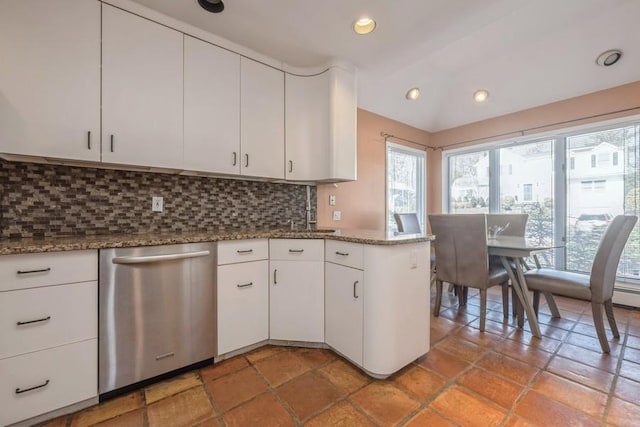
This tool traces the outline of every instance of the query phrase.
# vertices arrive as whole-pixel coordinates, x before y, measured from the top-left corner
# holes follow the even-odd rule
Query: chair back
[[[489,270],[486,228],[486,214],[454,214],[452,215],[429,215],[432,233],[436,236],[434,244],[436,259],[436,278],[440,281],[477,288],[486,288],[488,284],[488,274]]]
[[[506,227],[500,234],[504,236],[511,236],[524,237],[525,235],[526,226],[528,219],[528,214],[487,214],[487,230],[497,226]]]
[[[592,296],[592,301],[600,303],[610,300],[612,298],[618,265],[624,247],[637,221],[638,217],[633,215],[619,215],[612,220],[605,232],[599,244],[592,267],[590,279],[590,283]]]
[[[402,233],[413,234],[417,234],[421,233],[421,229],[419,221],[416,213],[395,213],[394,218],[397,224],[398,232]]]

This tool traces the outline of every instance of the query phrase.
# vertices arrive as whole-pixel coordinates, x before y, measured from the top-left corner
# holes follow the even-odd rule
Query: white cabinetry
[[[241,101],[240,105],[241,117],[241,174],[247,176],[280,179],[284,179],[284,76],[283,72],[249,59],[241,57]]]
[[[351,71],[335,66],[320,74],[309,76],[299,76],[286,73],[285,96],[286,116],[286,176],[287,180],[308,181],[336,181],[356,179],[356,98],[355,74]]]
[[[164,26],[108,5],[102,4],[102,162],[178,169],[183,167],[183,34]]]
[[[0,153],[95,161],[100,161],[100,5],[99,1],[75,0],[22,0],[0,2],[0,100]]]
[[[325,302],[326,306],[325,311],[326,325],[325,329],[326,337],[326,343],[338,352],[358,365],[362,367],[363,355],[364,277],[362,270],[326,262]]]
[[[325,291],[326,343],[340,353],[361,367],[370,375],[381,378],[387,377],[427,352],[429,347],[429,243],[411,243],[392,245],[363,245],[334,241],[326,241],[326,274]]]
[[[3,338],[0,353],[0,410],[0,425],[7,425],[89,399],[97,398],[97,251],[74,251],[70,252],[0,256],[0,334]]]
[[[319,239],[315,240],[293,239],[270,239],[270,339],[277,340],[312,342],[324,342],[324,241]]]
[[[240,174],[240,55],[186,35],[184,39],[184,168],[189,170],[228,174]]]
[[[230,241],[218,243],[218,274],[217,281],[218,295],[217,302],[218,322],[218,354],[222,355],[268,339],[269,335],[269,303],[268,274],[268,241],[263,239],[256,240]]]

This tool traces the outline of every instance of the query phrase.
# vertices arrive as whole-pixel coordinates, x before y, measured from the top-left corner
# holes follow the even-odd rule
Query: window
[[[548,254],[538,254],[544,264],[571,271],[589,273],[601,237],[612,218],[620,214],[640,215],[640,121],[625,125],[617,125],[570,133],[559,133],[550,139],[503,143],[473,151],[468,149],[444,153],[443,166],[449,170],[444,174],[447,178],[448,197],[444,199],[448,213],[484,212],[528,213],[527,238],[548,242],[557,242],[565,246]],[[640,284],[640,224],[633,231],[624,250],[617,272],[618,280]],[[511,177],[505,173],[511,163],[515,165]],[[569,164],[567,170],[563,170],[562,164]],[[486,174],[487,169],[496,173]]]
[[[425,160],[426,152],[387,142],[386,148],[387,154],[386,158],[387,202],[387,231],[392,232],[398,232],[393,213],[416,213],[422,230],[425,230]]]

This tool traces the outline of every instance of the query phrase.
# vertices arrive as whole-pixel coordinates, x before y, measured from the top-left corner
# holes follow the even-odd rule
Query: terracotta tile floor
[[[600,353],[589,304],[557,298],[563,319],[552,319],[545,305],[541,308],[540,318],[543,340],[534,339],[527,329],[517,330],[514,319],[503,323],[500,291],[491,291],[486,333],[478,332],[479,298],[472,291],[467,306],[459,311],[452,295],[445,293],[441,318],[431,318],[431,352],[385,381],[373,380],[329,350],[274,347],[268,346],[209,367],[197,370],[44,424],[54,426],[294,426],[298,425],[329,426],[405,425],[410,426],[584,426],[595,425],[640,426],[640,311],[616,307],[616,316],[621,334],[620,341],[611,341],[612,353],[609,357]]]

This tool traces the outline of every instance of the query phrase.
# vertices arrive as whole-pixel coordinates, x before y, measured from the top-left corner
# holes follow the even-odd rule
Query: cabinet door
[[[100,161],[100,5],[99,1],[75,0],[21,0],[0,2],[0,56],[2,64],[0,68],[0,152],[6,153],[72,159]]]
[[[324,269],[323,262],[315,261],[270,261],[270,339],[313,342],[324,342]]]
[[[172,168],[182,168],[183,162],[183,34],[161,25],[113,7],[103,4],[102,49],[102,123],[103,127],[102,148],[102,161],[112,163]]]
[[[239,55],[186,35],[184,35],[184,169],[229,174],[240,174],[240,59]]]
[[[328,179],[329,133],[329,73],[327,71],[319,75],[306,77],[287,74],[285,87],[286,129],[285,139],[286,143],[286,179],[306,181]]]
[[[269,333],[269,299],[267,278],[268,272],[268,260],[218,266],[218,351],[219,355],[268,339]]]
[[[243,175],[258,177],[284,179],[284,73],[255,61],[242,57],[241,62],[241,148],[242,156],[241,171]]]
[[[330,263],[326,263],[325,298],[325,340],[327,344],[356,364],[362,366],[363,358],[363,310],[364,292],[363,271]]]

